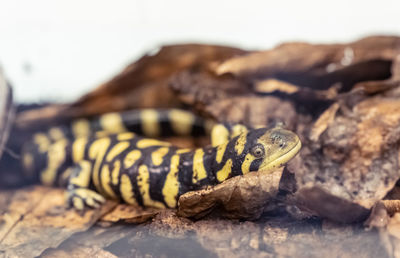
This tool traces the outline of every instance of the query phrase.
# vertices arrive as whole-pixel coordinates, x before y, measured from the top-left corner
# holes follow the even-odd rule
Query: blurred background
[[[73,0],[40,0],[34,1],[24,0],[0,1],[0,65],[14,88],[17,101],[35,102],[42,101],[52,101],[63,102],[73,100],[116,74],[128,64],[145,54],[154,53],[161,45],[193,42],[228,45],[248,49],[266,49],[286,41],[306,41],[314,43],[343,42],[374,34],[400,34],[399,10],[400,0],[367,1],[359,0],[348,1],[344,0],[328,1],[311,0],[295,1],[284,0],[276,1],[221,1],[210,0],[196,1],[172,0],[87,0],[83,1]]]

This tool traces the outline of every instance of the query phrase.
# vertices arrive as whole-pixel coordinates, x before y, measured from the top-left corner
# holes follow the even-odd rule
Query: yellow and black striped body
[[[214,185],[234,176],[245,174],[251,171],[268,170],[282,165],[292,158],[299,151],[301,144],[298,137],[293,133],[278,127],[270,129],[264,128],[247,130],[244,126],[229,135],[238,134],[235,138],[223,136],[222,139],[231,139],[217,145],[193,150],[180,148],[172,146],[168,143],[149,138],[143,138],[132,132],[120,132],[127,130],[126,125],[121,118],[117,121],[114,116],[114,124],[124,125],[125,128],[113,131],[101,129],[108,132],[101,136],[79,135],[69,138],[65,137],[69,132],[63,132],[64,137],[44,140],[45,135],[36,135],[32,143],[26,145],[24,153],[24,165],[27,171],[33,176],[37,176],[42,183],[49,185],[62,185],[67,186],[70,203],[75,207],[82,210],[85,205],[93,207],[104,201],[103,196],[107,198],[118,199],[130,204],[163,208],[167,207],[172,208],[176,207],[178,198],[183,193],[201,188],[208,185]],[[197,119],[191,119],[187,122],[188,116],[181,123],[180,129],[170,121],[171,115],[166,111],[165,123],[170,124],[168,130],[177,132],[181,134],[193,134],[196,130],[193,122]],[[156,136],[163,135],[162,129],[154,118],[163,116],[153,113],[152,124],[148,122],[147,126],[137,123],[142,129],[137,131]],[[130,117],[131,121],[144,119]],[[216,134],[223,129],[216,127]],[[204,129],[196,131],[204,133]],[[214,134],[212,138],[219,139]]]
[[[43,134],[37,133],[41,138],[47,137],[50,142],[54,142],[55,140],[76,138],[94,135],[101,136],[130,131],[148,137],[152,138],[168,136],[195,136],[208,135],[214,125],[214,121],[199,117],[188,111],[177,109],[144,109],[140,110],[127,111],[119,113],[107,113],[98,117],[88,118],[81,118],[65,124],[51,127],[47,129],[41,130]],[[40,141],[43,139],[37,139]]]

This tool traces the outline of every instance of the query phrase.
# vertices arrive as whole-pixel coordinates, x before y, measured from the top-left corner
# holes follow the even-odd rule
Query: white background
[[[125,66],[146,52],[153,51],[163,44],[194,42],[225,44],[250,49],[265,49],[288,40],[303,40],[317,43],[350,41],[372,34],[400,34],[400,0],[383,0],[379,1],[347,0],[324,1],[318,0],[232,1],[204,0],[200,1],[170,0],[6,0],[0,0],[0,64],[15,89],[16,98],[20,101],[38,101],[49,100],[61,102],[72,100],[113,76]]]

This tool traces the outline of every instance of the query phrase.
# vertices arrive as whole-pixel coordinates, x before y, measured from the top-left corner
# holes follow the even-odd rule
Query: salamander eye
[[[264,156],[265,150],[264,152],[264,147],[260,144],[258,144],[253,147],[252,146],[251,153],[251,154],[257,158],[260,158]]]

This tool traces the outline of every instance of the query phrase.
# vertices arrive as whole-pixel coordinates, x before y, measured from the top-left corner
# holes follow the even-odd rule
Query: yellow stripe
[[[173,208],[175,208],[177,204],[177,198],[179,190],[178,171],[180,156],[178,155],[173,155],[171,158],[171,163],[170,168],[165,181],[162,191],[163,196],[166,203],[168,207]]]
[[[237,136],[238,136],[243,133],[247,133],[248,131],[247,127],[241,124],[237,124],[235,125],[234,125],[232,129],[232,133],[230,137],[231,139]]]
[[[84,204],[82,199],[78,197],[73,197],[73,200],[72,198],[74,208],[78,210],[83,210],[84,208]]]
[[[41,182],[46,185],[51,185],[53,184],[57,174],[57,171],[62,164],[64,163],[66,156],[66,152],[67,140],[61,140],[51,145],[47,155],[48,157],[47,166],[42,172],[40,176],[41,178]]]
[[[158,201],[152,200],[150,194],[150,186],[149,177],[150,177],[148,169],[146,165],[141,165],[138,170],[139,174],[138,172],[137,182],[143,201],[144,206],[160,208],[165,208],[164,204]]]
[[[250,172],[250,168],[251,164],[256,158],[252,155],[249,152],[245,157],[245,159],[241,166],[242,174],[248,174],[246,173]]]
[[[168,147],[162,147],[152,152],[151,156],[152,160],[152,163],[156,166],[158,166],[162,164],[164,156],[168,153],[169,149]]]
[[[221,162],[223,158],[223,156],[226,150],[226,148],[228,144],[228,142],[227,142],[223,144],[218,146],[217,149],[216,156],[216,160],[218,163],[222,163]]]
[[[235,144],[235,150],[237,154],[238,155],[242,154],[243,151],[246,143],[247,133],[242,133],[238,138]]]
[[[232,167],[232,160],[230,159],[229,158],[223,167],[223,168],[216,173],[217,179],[220,182],[224,181],[230,176]]]
[[[150,109],[144,109],[140,114],[142,125],[142,130],[144,134],[145,135],[151,137],[155,137],[159,136],[161,131],[159,123],[158,112],[154,110]]]
[[[120,189],[121,195],[124,201],[129,204],[134,205],[138,205],[134,195],[133,188],[131,181],[128,175],[124,174],[122,174],[121,177]]]
[[[230,134],[228,130],[225,126],[221,124],[217,124],[212,128],[211,135],[211,143],[214,147],[222,144],[228,141],[229,141],[229,136]]]
[[[108,162],[112,161],[115,157],[125,150],[130,146],[129,142],[125,142],[127,141],[123,142],[120,142],[114,145],[108,153],[106,157],[106,161]]]
[[[86,137],[90,135],[91,134],[90,123],[88,120],[84,119],[79,119],[72,122],[72,131],[75,138],[84,137]]]
[[[172,144],[165,142],[153,139],[142,139],[138,141],[136,146],[139,148],[145,148],[153,146],[169,146]]]
[[[105,192],[107,195],[108,196],[114,199],[118,199],[118,198],[112,189],[110,185],[110,172],[108,164],[106,164],[102,167],[101,174],[101,181],[102,187]]]
[[[138,150],[134,150],[130,152],[125,156],[123,163],[124,161],[124,168],[128,168],[132,166],[141,156],[141,152]]]
[[[117,135],[117,140],[120,141],[130,140],[134,138],[135,136],[135,134],[130,132],[125,132],[127,133],[121,133]]]
[[[112,184],[114,185],[118,185],[120,170],[121,166],[121,162],[120,160],[116,160],[114,163],[114,167],[112,171]]]
[[[88,161],[80,161],[79,164],[80,170],[78,175],[74,175],[74,177],[71,177],[70,182],[75,185],[83,188],[88,187],[90,183],[91,169],[91,163]]]
[[[72,154],[73,162],[76,163],[84,159],[85,149],[88,141],[87,138],[81,137],[74,141],[72,147]]]
[[[33,140],[36,145],[38,145],[39,152],[43,153],[47,151],[48,151],[49,147],[50,147],[51,143],[50,139],[43,133],[37,133],[33,135]]]
[[[193,162],[193,171],[192,182],[195,183],[207,177],[207,174],[203,163],[204,153],[203,148],[202,150],[201,148],[196,150],[194,155]]]
[[[193,149],[188,148],[184,148],[182,149],[178,149],[176,152],[176,154],[180,154],[189,152]]]
[[[99,171],[101,163],[111,142],[112,141],[108,138],[100,138],[91,144],[89,151],[89,157],[93,160],[95,160],[95,162],[92,173],[92,179],[95,186],[98,191],[101,192],[102,190],[100,183],[99,176]]]
[[[122,119],[121,115],[118,113],[109,113],[102,115],[100,118],[100,124],[103,130],[109,133],[115,134],[116,133],[124,132],[128,131],[125,126]]]
[[[174,132],[178,135],[190,135],[195,119],[192,113],[181,110],[176,109],[172,109],[169,113],[169,119],[171,122],[171,126]]]

